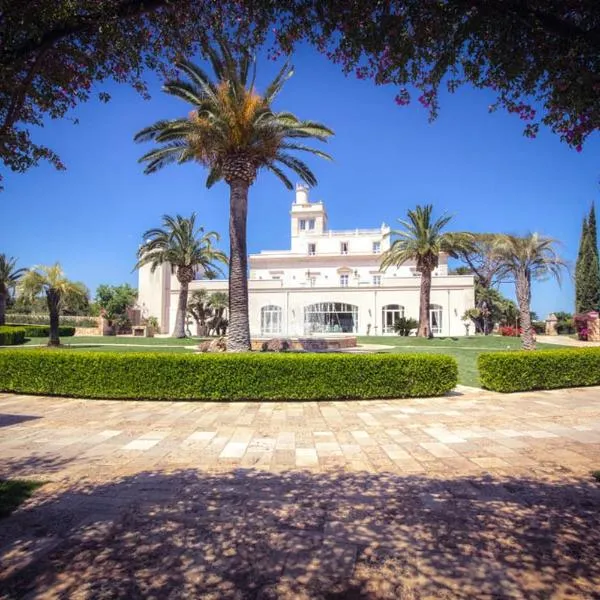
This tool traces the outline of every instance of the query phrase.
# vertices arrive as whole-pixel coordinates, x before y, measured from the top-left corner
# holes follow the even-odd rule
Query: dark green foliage
[[[412,397],[440,396],[454,388],[457,382],[457,365],[454,359],[445,355],[403,354],[348,355],[344,354],[278,354],[256,353],[194,355],[169,355],[154,353],[82,353],[70,350],[29,349],[0,351],[0,391],[96,398],[199,400],[299,400]]]
[[[10,326],[0,326],[0,346],[14,345],[23,344],[25,340],[26,334],[24,328],[18,328]]]
[[[418,321],[412,318],[402,317],[395,321],[394,326],[394,331],[399,335],[404,336],[408,336],[411,330],[418,328]]]
[[[541,321],[535,320],[537,321],[532,321],[532,325],[536,334],[545,334],[545,321]]]
[[[45,338],[50,336],[50,326],[41,325],[17,324],[10,323],[6,326],[21,328],[23,328],[25,332],[25,337],[30,338]],[[58,333],[60,337],[70,337],[75,335],[75,327],[67,326],[59,326]]]
[[[576,313],[582,313],[598,310],[600,306],[600,262],[598,248],[596,219],[594,206],[592,205],[589,215],[584,219],[575,273],[575,279]]]
[[[554,350],[533,352],[529,351],[482,353],[478,359],[478,367],[481,382],[484,388],[500,392],[509,392],[600,385],[600,348]]]
[[[34,491],[44,483],[25,480],[0,480],[0,518],[7,517],[22,503],[31,496]]]

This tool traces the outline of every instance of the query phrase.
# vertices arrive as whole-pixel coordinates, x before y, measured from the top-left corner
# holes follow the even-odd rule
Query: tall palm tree
[[[62,268],[59,263],[49,266],[39,266],[29,269],[21,278],[18,285],[20,291],[23,295],[32,299],[41,294],[45,294],[50,318],[50,333],[48,346],[60,346],[59,331],[59,314],[64,303],[69,299],[84,297],[87,293],[87,288],[80,283],[71,281],[67,279]]]
[[[26,273],[26,269],[16,267],[17,259],[8,256],[4,254],[0,254],[0,326],[5,324],[5,318],[6,306],[9,293],[17,284],[20,278]]]
[[[233,352],[250,350],[248,307],[247,223],[248,193],[260,170],[264,168],[276,175],[289,190],[294,186],[282,168],[288,168],[309,185],[316,185],[316,178],[307,165],[290,152],[304,151],[330,160],[327,154],[297,141],[309,138],[325,141],[334,132],[320,123],[301,120],[289,112],[275,112],[271,105],[287,79],[293,74],[293,69],[287,62],[261,96],[254,90],[255,68],[248,52],[236,57],[226,42],[220,42],[218,49],[206,46],[205,50],[215,75],[213,80],[198,66],[184,61],[175,64],[189,78],[189,82],[180,80],[169,82],[163,87],[164,91],[191,104],[193,108],[187,117],[160,121],[140,131],[135,137],[137,142],[155,141],[160,145],[143,156],[139,161],[147,163],[144,173],[152,173],[171,163],[198,162],[209,170],[206,184],[209,188],[219,180],[224,180],[230,188],[230,220],[229,309],[228,349]]]
[[[220,237],[215,231],[205,233],[203,227],[196,225],[196,214],[192,213],[188,219],[179,215],[174,217],[167,215],[162,216],[162,228],[151,229],[142,234],[145,241],[138,250],[136,268],[149,264],[153,273],[161,264],[168,263],[180,284],[180,288],[175,325],[172,336],[178,338],[186,337],[185,329],[189,284],[194,280],[196,272],[200,271],[206,278],[214,278],[221,270],[217,263],[227,263],[227,257],[222,251],[215,248],[214,243],[219,241]]]
[[[566,262],[560,257],[555,248],[557,241],[553,238],[541,236],[535,232],[523,237],[504,235],[498,237],[495,247],[495,251],[501,262],[501,273],[514,279],[516,296],[519,308],[522,344],[524,350],[535,350],[534,330],[532,326],[530,305],[531,301],[531,281],[536,280],[542,280],[553,277],[560,283],[563,269],[567,268]]]
[[[397,236],[390,248],[382,256],[382,268],[387,268],[393,266],[399,266],[408,261],[415,261],[417,270],[421,275],[420,292],[419,325],[417,331],[417,337],[432,337],[429,316],[432,274],[433,270],[438,266],[440,253],[445,253],[451,256],[456,257],[459,250],[463,250],[469,247],[473,242],[473,234],[465,233],[452,233],[443,231],[452,218],[451,216],[443,216],[434,221],[432,217],[433,206],[429,204],[424,206],[419,205],[413,210],[407,212],[408,220],[398,220],[404,229],[392,231],[393,235]]]

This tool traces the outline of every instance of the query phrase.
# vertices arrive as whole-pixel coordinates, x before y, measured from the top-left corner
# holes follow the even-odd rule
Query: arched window
[[[443,309],[441,305],[435,304],[429,304],[429,322],[431,333],[434,335],[439,335],[442,333],[443,321]]]
[[[395,322],[404,316],[404,306],[396,304],[391,304],[382,307],[382,331],[384,334],[389,333],[394,333],[394,326]]]
[[[282,309],[280,306],[272,305],[268,305],[261,308],[261,334],[277,334],[282,332]]]
[[[323,302],[304,307],[304,330],[305,334],[318,333],[358,333],[358,307],[350,304],[335,302]]]

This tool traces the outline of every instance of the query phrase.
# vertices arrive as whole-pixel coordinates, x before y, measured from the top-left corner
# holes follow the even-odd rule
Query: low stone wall
[[[281,338],[289,342],[290,346],[289,350],[302,350],[314,352],[315,351],[338,350],[357,346],[357,338],[352,336],[345,336],[341,337],[332,337],[314,338],[310,337],[290,338]],[[265,337],[263,338],[253,338],[251,341],[252,350],[257,351],[261,351],[264,343],[276,338]]]
[[[98,327],[76,327],[75,332],[75,336],[98,336],[102,335]]]

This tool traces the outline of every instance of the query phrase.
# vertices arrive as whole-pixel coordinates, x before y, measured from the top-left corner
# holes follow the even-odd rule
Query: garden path
[[[0,477],[40,478],[48,482],[0,526],[0,598],[395,598],[592,598],[600,588],[600,488],[589,473],[600,466],[600,388],[502,395],[462,387],[447,398],[343,402],[235,403],[104,401],[0,394]]]

